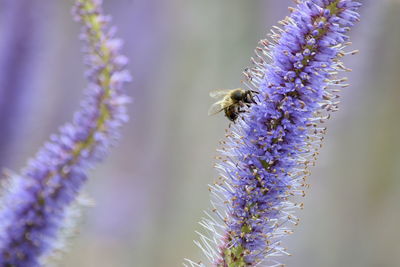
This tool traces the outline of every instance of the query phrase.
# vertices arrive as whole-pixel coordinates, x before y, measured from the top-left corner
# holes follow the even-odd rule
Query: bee
[[[240,88],[235,89],[221,90],[215,90],[210,92],[210,96],[214,98],[222,98],[211,106],[208,112],[208,115],[213,115],[218,113],[223,110],[226,116],[230,121],[235,122],[241,113],[245,112],[244,107],[249,107],[252,103],[256,103],[253,97],[253,91],[249,90],[245,90]]]

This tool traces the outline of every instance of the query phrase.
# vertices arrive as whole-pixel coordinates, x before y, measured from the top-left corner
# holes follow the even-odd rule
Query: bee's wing
[[[210,97],[215,98],[221,98],[227,95],[228,94],[233,90],[230,89],[216,89],[218,90],[214,90],[209,93]]]
[[[215,103],[209,108],[208,113],[209,117],[211,115],[214,115],[220,112],[224,109],[223,103],[222,99],[221,101],[219,101]]]

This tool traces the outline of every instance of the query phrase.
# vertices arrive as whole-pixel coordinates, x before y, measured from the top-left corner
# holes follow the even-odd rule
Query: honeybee
[[[242,109],[246,106],[250,106],[252,103],[256,103],[253,97],[252,90],[246,90],[239,88],[234,89],[222,90],[215,90],[210,92],[210,96],[214,98],[222,98],[211,106],[208,112],[208,115],[213,115],[218,113],[224,110],[225,115],[230,121],[235,122],[241,113],[246,112]]]

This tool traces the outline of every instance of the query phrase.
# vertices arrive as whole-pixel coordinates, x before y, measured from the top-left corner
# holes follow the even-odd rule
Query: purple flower
[[[288,254],[280,245],[280,239],[291,232],[288,223],[297,224],[298,220],[293,213],[296,208],[301,208],[302,204],[293,203],[293,196],[304,195],[305,178],[309,175],[309,167],[314,164],[325,130],[320,124],[330,116],[330,112],[337,109],[337,88],[346,85],[341,84],[345,79],[336,78],[339,71],[347,70],[339,60],[346,54],[343,49],[348,45],[346,33],[360,17],[356,12],[360,4],[351,0],[307,0],[298,2],[297,8],[293,9],[291,15],[281,22],[282,29],[275,27],[270,36],[273,42],[262,40],[256,52],[258,56],[254,61],[255,67],[245,72],[250,89],[254,91],[255,102],[243,116],[228,133],[221,149],[221,159],[217,166],[221,177],[210,189],[216,200],[212,202],[215,215],[205,219],[200,223],[214,236],[201,235],[202,244],[198,243],[209,259],[216,266],[222,267],[261,266],[282,266],[272,257]],[[204,266],[189,260],[191,266]]]
[[[101,7],[101,1],[91,0],[77,0],[74,9],[75,18],[83,25],[81,37],[85,42],[85,62],[88,67],[87,76],[89,83],[85,98],[81,104],[81,110],[76,113],[72,122],[65,125],[60,128],[59,134],[51,136],[50,141],[43,146],[36,155],[20,173],[11,179],[9,189],[3,196],[0,214],[0,266],[40,266],[42,262],[55,248],[59,232],[63,227],[68,209],[77,198],[79,192],[87,177],[87,171],[95,163],[104,158],[110,146],[115,143],[119,135],[119,129],[128,119],[125,105],[129,99],[125,94],[122,85],[131,79],[125,68],[127,59],[120,54],[121,40],[114,38],[115,29],[110,29],[108,25],[110,18],[103,15]]]
[[[43,10],[42,1],[33,0],[25,1],[1,1],[2,8],[0,18],[2,25],[7,25],[3,30],[0,42],[0,123],[1,127],[0,140],[0,166],[3,166],[10,162],[10,153],[13,151],[12,144],[16,141],[18,134],[21,130],[22,115],[28,103],[27,99],[30,91],[32,91],[32,78],[40,60],[36,49],[41,41],[40,38],[43,33],[43,20],[36,17],[36,11]]]

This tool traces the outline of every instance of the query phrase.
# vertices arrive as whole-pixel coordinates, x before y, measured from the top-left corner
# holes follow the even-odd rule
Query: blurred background
[[[240,86],[242,70],[247,66],[259,39],[263,39],[269,29],[288,14],[287,7],[294,4],[289,0],[168,0],[105,0],[105,11],[112,15],[120,37],[125,41],[124,52],[130,59],[130,70],[135,80],[127,88],[134,101],[130,108],[131,122],[123,128],[123,138],[104,163],[98,165],[85,189],[96,203],[94,207],[86,209],[77,236],[71,241],[69,253],[60,261],[59,266],[106,267],[166,267],[181,266],[183,258],[204,259],[193,242],[197,237],[194,231],[200,229],[198,222],[209,205],[208,185],[217,176],[212,166],[217,144],[229,123],[223,116],[207,117],[207,109],[214,101],[207,96],[210,90],[218,88],[234,88]],[[318,162],[309,181],[311,187],[304,201],[306,208],[298,213],[301,221],[294,234],[285,239],[285,245],[294,256],[279,259],[289,266],[304,267],[351,267],[400,266],[400,232],[398,228],[400,217],[400,142],[397,138],[399,134],[400,94],[400,0],[365,0],[362,10],[362,21],[351,32],[353,48],[361,51],[358,55],[347,57],[344,62],[354,71],[349,76],[351,86],[343,91],[341,108],[327,124],[328,134]],[[70,120],[80,101],[85,85],[78,26],[70,17],[71,1],[35,0],[0,0],[0,167],[18,171],[57,127]]]

